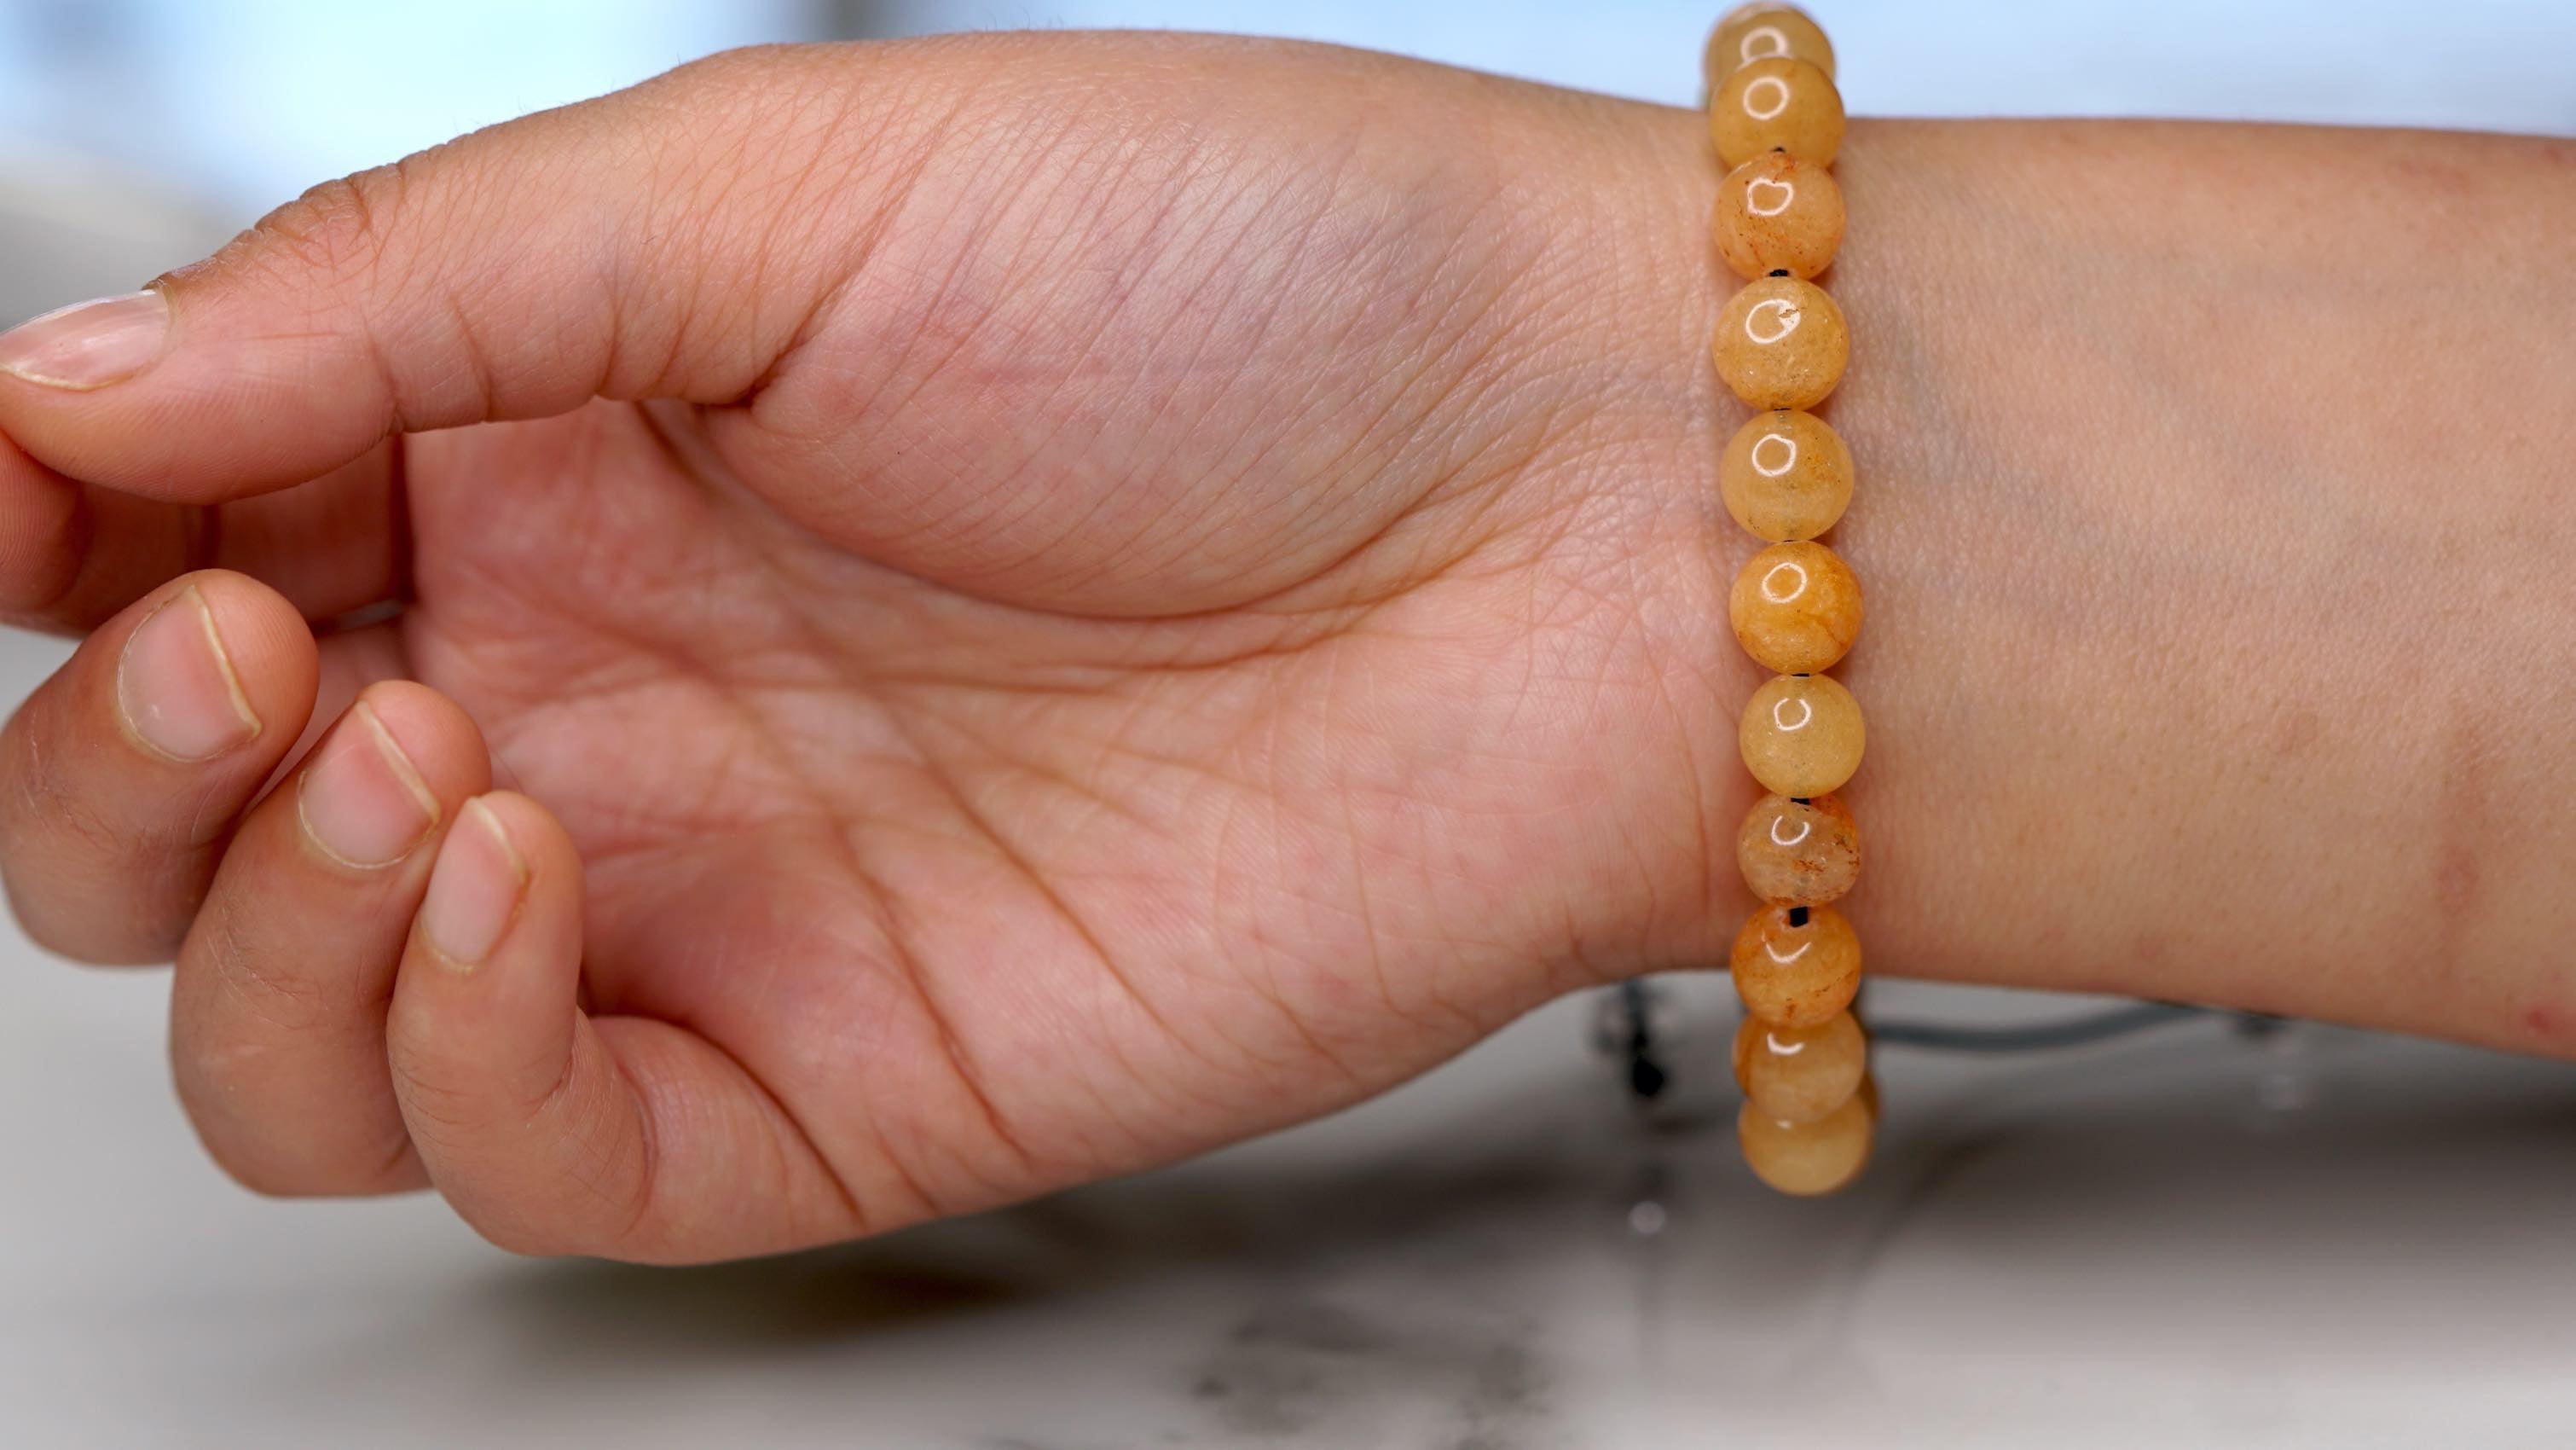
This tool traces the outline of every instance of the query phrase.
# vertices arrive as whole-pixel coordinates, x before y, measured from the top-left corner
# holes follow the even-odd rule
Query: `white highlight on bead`
[[[1766,121],[1780,115],[1789,105],[1791,98],[1790,88],[1785,80],[1776,76],[1761,76],[1748,83],[1742,98],[1742,108],[1745,114],[1756,120]],[[1766,110],[1755,98],[1758,94],[1770,97]]]
[[[1795,1056],[1803,1052],[1805,1044],[1801,1042],[1784,1043],[1773,1033],[1765,1031],[1765,1044],[1772,1054],[1783,1057]]]
[[[1766,25],[1748,29],[1739,45],[1740,58],[1745,64],[1760,59],[1790,54],[1790,42],[1783,31],[1776,26]],[[1758,41],[1769,41],[1770,48],[1757,51],[1754,47]]]
[[[1816,943],[1811,939],[1802,942],[1795,950],[1784,956],[1779,953],[1776,942],[1764,941],[1763,946],[1764,953],[1776,964],[1785,965],[1796,961],[1808,952]]]
[[[1812,704],[1804,698],[1776,700],[1771,712],[1774,727],[1785,733],[1794,732],[1804,728],[1813,720]],[[1784,708],[1793,704],[1800,709],[1801,715],[1795,724],[1786,723],[1782,713]]]
[[[1759,585],[1760,592],[1766,600],[1776,604],[1787,604],[1802,596],[1809,584],[1809,576],[1803,566],[1792,560],[1781,560],[1765,573]],[[1775,581],[1785,572],[1792,576],[1786,592],[1781,592],[1775,585]]]
[[[1791,299],[1774,297],[1762,300],[1749,309],[1744,324],[1744,333],[1754,344],[1767,346],[1782,341],[1796,331],[1802,322],[1802,311]],[[1774,329],[1767,335],[1757,329],[1767,314]]]
[[[1778,215],[1795,202],[1796,189],[1792,184],[1771,178],[1757,177],[1748,181],[1746,188],[1746,208],[1751,214],[1767,218]],[[1776,193],[1777,199],[1767,205],[1760,199],[1765,192]]]
[[[1780,827],[1784,818],[1775,814],[1769,828],[1769,838],[1774,845],[1784,848],[1794,847],[1803,842],[1812,833],[1813,821],[1801,820],[1798,824],[1798,830],[1795,836],[1784,839],[1780,834]]]
[[[1752,445],[1748,453],[1748,461],[1756,471],[1766,477],[1775,478],[1785,473],[1795,466],[1799,452],[1797,442],[1788,435],[1780,433],[1766,433]],[[1786,453],[1778,466],[1766,466],[1763,461],[1765,445],[1777,443]]]

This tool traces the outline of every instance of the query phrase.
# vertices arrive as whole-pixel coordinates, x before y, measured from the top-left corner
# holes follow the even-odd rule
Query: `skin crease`
[[[1721,962],[1747,911],[1733,841],[1756,789],[1735,757],[1735,711],[1761,678],[1725,628],[1726,586],[1756,547],[1717,506],[1718,450],[1745,414],[1713,379],[1706,333],[1732,286],[1705,230],[1719,174],[1700,117],[1329,48],[1171,37],[986,36],[730,55],[317,192],[170,286],[184,341],[147,379],[68,399],[0,378],[0,431],[24,457],[0,518],[0,587],[27,622],[86,630],[191,564],[241,570],[322,620],[406,587],[398,621],[324,638],[316,731],[370,678],[415,678],[463,707],[505,781],[554,814],[580,858],[580,983],[615,1083],[647,1105],[644,1147],[596,1152],[600,1223],[563,1211],[526,1164],[469,1170],[472,1122],[406,1061],[435,1055],[373,986],[321,1004],[355,1047],[330,1101],[224,1120],[243,1062],[300,1049],[205,1026],[188,984],[220,950],[182,952],[179,1081],[220,1162],[276,1192],[436,1186],[505,1246],[675,1261],[827,1242],[1160,1162],[1331,1110],[1417,1073],[1555,994],[1637,972]],[[1871,748],[1847,800],[1869,854],[1846,911],[1878,972],[2218,1002],[2574,1056],[2576,592],[2565,583],[2576,148],[2532,139],[2264,127],[1860,121],[1835,166],[1853,220],[1825,285],[1853,323],[1853,366],[1823,414],[1859,460],[1855,505],[1829,538],[1869,590],[1869,623],[1838,674],[1864,702]],[[267,867],[156,868],[146,903],[49,855],[40,811],[111,747],[73,711],[32,707],[12,727],[0,860],[30,928],[80,956],[162,956]],[[291,1181],[262,1168],[338,1113],[372,1158]],[[91,947],[43,924],[109,913],[138,937]],[[191,345],[271,348],[188,384]]]

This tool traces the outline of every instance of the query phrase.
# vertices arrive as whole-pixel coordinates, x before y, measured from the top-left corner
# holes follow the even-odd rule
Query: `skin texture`
[[[1637,972],[1721,961],[1748,909],[1732,854],[1754,787],[1735,756],[1735,715],[1760,678],[1721,623],[1745,539],[1715,503],[1718,447],[1745,415],[1713,378],[1708,331],[1731,287],[1706,233],[1719,173],[1700,117],[1326,48],[1145,36],[987,37],[733,54],[317,191],[166,287],[173,340],[134,378],[76,393],[0,375],[0,598],[28,623],[95,633],[12,723],[0,764],[0,869],[38,939],[86,960],[178,960],[172,1047],[181,1097],[217,1159],[254,1188],[301,1195],[433,1186],[506,1247],[684,1261],[823,1243],[1156,1163],[1332,1109],[1419,1072],[1553,994]],[[2564,581],[2576,161],[2564,144],[2470,137],[2138,124],[1854,123],[1837,168],[1854,226],[1826,283],[1855,326],[1854,365],[1825,413],[1859,459],[1862,494],[1832,540],[1870,589],[1870,630],[1840,672],[1869,711],[1870,758],[1844,796],[1870,833],[1870,874],[1844,903],[1877,971],[2218,1001],[2575,1055],[2576,852],[2576,598]],[[234,753],[189,767],[147,757],[115,723],[114,660],[136,622],[193,583],[264,728]],[[292,788],[261,791],[361,690],[438,816],[412,855],[356,873],[301,835]],[[513,860],[507,929],[470,967],[413,924],[429,880]],[[390,620],[308,631],[390,597]]]

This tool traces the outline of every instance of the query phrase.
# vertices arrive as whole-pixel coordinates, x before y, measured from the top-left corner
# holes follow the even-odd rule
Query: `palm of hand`
[[[780,474],[742,478],[713,440],[756,420],[629,405],[413,442],[416,602],[405,623],[414,670],[475,713],[506,772],[565,819],[589,870],[588,974],[595,1011],[641,1013],[702,1032],[761,1081],[832,1163],[882,1166],[850,1191],[878,1217],[958,1209],[1155,1160],[1309,1115],[1406,1077],[1574,979],[1593,952],[1627,953],[1588,928],[1627,893],[1589,873],[1636,807],[1609,778],[1613,763],[1675,745],[1626,601],[1584,580],[1602,548],[1546,538],[1545,477],[1506,501],[1501,478],[1446,479],[1415,463],[1352,471],[1343,515],[1228,542],[1255,507],[1331,513],[1294,470],[1211,468],[1312,360],[1229,358],[1205,419],[1155,449],[1050,441],[1014,467],[945,484],[998,514],[915,545],[968,581],[1018,533],[1048,537],[981,587],[909,575],[782,514],[763,493],[847,495],[837,457],[792,458]],[[1005,424],[1000,407],[926,399],[914,428],[972,434]],[[1105,373],[1141,372],[1147,358],[1094,355]],[[1182,305],[1181,296],[1129,295],[1136,313]],[[1078,312],[1033,322],[1077,332],[1098,321]],[[1073,479],[1098,480],[1098,500],[1065,498]],[[1333,452],[1361,441],[1325,435],[1298,446]],[[1344,411],[1392,405],[1364,391]]]
[[[611,395],[662,398],[404,439],[410,591],[394,666],[463,705],[489,742],[498,776],[551,808],[583,857],[583,992],[594,1015],[675,1024],[736,1064],[829,1172],[836,1204],[723,1244],[813,1242],[1141,1166],[1324,1111],[1410,1075],[1575,981],[1700,954],[1709,877],[1701,741],[1720,712],[1700,508],[1669,484],[1701,469],[1602,421],[1618,373],[1568,356],[1606,308],[1581,288],[1584,204],[1417,138],[1482,107],[1488,128],[1520,124],[1476,83],[1378,61],[1226,52],[1192,68],[1110,67],[1121,106],[1059,81],[953,113],[936,136],[745,100],[859,85],[846,56],[763,56],[663,82],[623,105],[684,108],[725,188],[682,165],[667,230],[686,254],[601,364]],[[259,504],[327,514],[331,484]],[[850,200],[851,177],[900,176]]]

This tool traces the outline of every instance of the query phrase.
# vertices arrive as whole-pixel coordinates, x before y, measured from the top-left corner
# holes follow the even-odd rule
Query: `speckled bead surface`
[[[1832,550],[1814,541],[1774,544],[1758,552],[1740,569],[1729,598],[1729,621],[1740,644],[1753,659],[1780,674],[1815,673],[1831,667],[1848,652],[1862,624],[1863,604],[1858,578]]]
[[[1750,62],[1785,55],[1814,64],[1829,77],[1834,73],[1834,55],[1828,37],[1813,20],[1794,6],[1756,2],[1730,10],[1715,26],[1704,48],[1703,76],[1712,91],[1733,71]]]
[[[1766,544],[1740,568],[1728,593],[1728,624],[1748,656],[1775,674],[1756,689],[1739,719],[1739,753],[1766,793],[1747,811],[1736,838],[1738,869],[1761,904],[1740,928],[1728,956],[1734,986],[1746,1010],[1732,1043],[1732,1073],[1745,1094],[1737,1132],[1748,1166],[1770,1188],[1791,1195],[1829,1194],[1855,1179],[1869,1159],[1879,1112],[1866,1035],[1853,1014],[1863,967],[1859,938],[1832,905],[1857,885],[1861,852],[1855,818],[1834,793],[1857,773],[1867,740],[1860,708],[1848,689],[1827,674],[1853,647],[1863,619],[1863,593],[1854,571],[1818,538],[1838,525],[1854,493],[1853,457],[1840,436],[1810,412],[1841,384],[1853,345],[1842,308],[1813,280],[1833,268],[1846,223],[1845,198],[1831,171],[1846,129],[1831,44],[1810,16],[1778,0],[1757,0],[1727,12],[1710,34],[1702,57],[1708,125],[1724,172],[1710,216],[1714,252],[1743,283],[1725,302],[1710,347],[1715,371],[1727,389],[1757,412],[1730,436],[1718,459],[1718,489],[1729,516]]]
[[[1831,1193],[1854,1180],[1869,1159],[1877,1116],[1875,1094],[1866,1086],[1820,1120],[1802,1123],[1784,1122],[1764,1114],[1749,1100],[1739,1112],[1738,1141],[1748,1167],[1769,1187],[1790,1195],[1811,1196]]]
[[[1738,398],[1757,409],[1807,409],[1824,400],[1841,380],[1849,354],[1848,326],[1840,308],[1823,289],[1795,277],[1763,277],[1747,282],[1726,304],[1712,345],[1717,372]]]
[[[1712,229],[1719,254],[1738,275],[1750,279],[1782,269],[1801,279],[1812,278],[1831,264],[1843,232],[1845,213],[1840,191],[1827,169],[1785,153],[1764,151],[1734,168],[1722,181],[1712,216]]]
[[[1747,1016],[1740,1022],[1733,1048],[1734,1076],[1750,1104],[1774,1122],[1799,1123],[1821,1120],[1853,1097],[1867,1073],[1867,1042],[1857,1021],[1847,1010],[1816,1027],[1792,1028]]]
[[[1722,500],[1731,517],[1748,532],[1774,543],[1809,538],[1826,532],[1840,519],[1852,496],[1854,475],[1851,455],[1840,437],[1822,420],[1800,411],[1768,411],[1756,414],[1733,434],[1720,457],[1719,480]]]
[[[1845,919],[1831,908],[1768,904],[1756,910],[1741,929],[1730,954],[1730,965],[1738,995],[1751,1015],[1763,1021],[1790,1027],[1820,1026],[1850,1006],[1857,993],[1861,974],[1861,944]]]
[[[1841,898],[1857,883],[1862,857],[1855,818],[1836,796],[1824,795],[1803,801],[1768,793],[1749,810],[1738,833],[1737,859],[1747,887],[1764,902],[1821,905]]]
[[[1846,126],[1842,103],[1831,76],[1806,60],[1774,56],[1748,63],[1732,71],[1710,94],[1709,117],[1712,137],[1722,163],[1730,169],[1775,148],[1822,168],[1832,165]]]
[[[1830,677],[1781,675],[1761,685],[1747,705],[1739,721],[1739,747],[1748,769],[1766,789],[1788,797],[1813,798],[1839,789],[1857,771],[1865,747],[1865,731],[1859,705],[1846,688]]]

